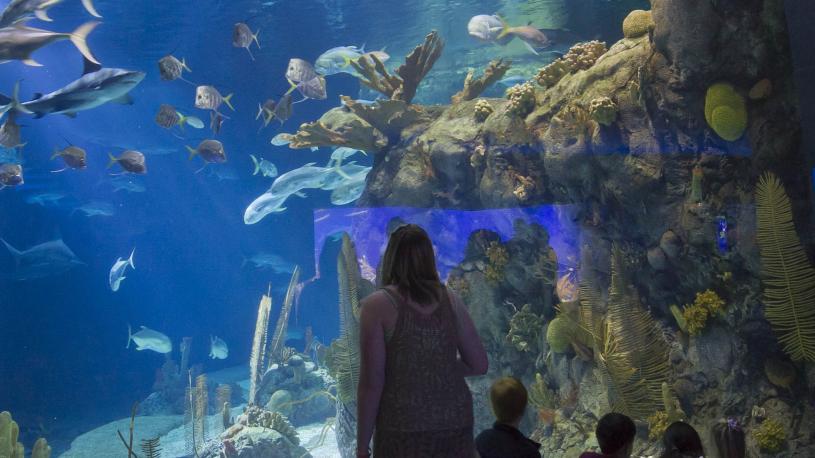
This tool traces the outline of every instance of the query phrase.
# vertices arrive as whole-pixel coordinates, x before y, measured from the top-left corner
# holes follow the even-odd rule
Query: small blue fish
[[[209,355],[211,359],[226,359],[228,356],[228,347],[225,341],[216,336],[211,336],[211,350]]]
[[[252,159],[254,166],[253,176],[261,173],[264,177],[275,178],[278,174],[278,170],[276,166],[271,162],[263,158],[259,160],[255,156],[250,154],[250,158]]]

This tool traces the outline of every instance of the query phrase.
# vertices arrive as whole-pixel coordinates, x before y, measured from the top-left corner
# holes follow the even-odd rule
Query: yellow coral
[[[600,97],[590,101],[589,113],[592,119],[601,125],[608,126],[614,122],[617,116],[617,105],[610,97]]]
[[[722,138],[728,141],[736,141],[742,136],[747,126],[747,114],[745,100],[729,83],[718,83],[711,86],[707,91],[705,102],[705,118],[709,126]]]
[[[479,99],[476,103],[474,107],[474,116],[477,121],[482,122],[494,111],[492,107],[489,102],[483,99]]]
[[[688,333],[694,335],[699,334],[704,328],[710,313],[707,308],[695,305],[687,306],[683,311],[683,315]]]
[[[655,24],[652,17],[651,11],[639,10],[632,10],[622,23],[623,33],[626,38],[635,38],[646,34],[654,28]]]
[[[726,305],[724,301],[715,291],[709,289],[703,292],[697,293],[694,303],[695,306],[704,307],[709,311],[711,315],[720,314],[724,311]]]
[[[506,94],[509,101],[508,111],[513,114],[524,117],[533,111],[536,103],[534,86],[530,81],[507,89]]]
[[[668,427],[668,414],[664,411],[657,411],[646,419],[649,427],[649,440],[654,441],[660,440]]]
[[[781,450],[787,438],[787,435],[782,424],[778,421],[773,419],[766,419],[757,429],[753,430],[753,436],[758,446],[763,450],[773,453]]]

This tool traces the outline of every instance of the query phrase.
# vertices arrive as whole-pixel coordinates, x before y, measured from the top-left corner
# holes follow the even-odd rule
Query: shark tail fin
[[[129,257],[128,262],[132,269],[135,269],[135,267],[133,259],[135,251],[135,246]]]
[[[223,98],[223,100],[232,111],[236,111],[235,110],[231,102],[231,100],[234,94],[230,94]]]
[[[502,30],[496,38],[496,39],[500,39],[505,37],[506,36],[511,33],[510,30],[511,30],[508,24],[504,18],[496,14],[495,17],[497,17],[500,21],[502,25]]]
[[[253,176],[258,174],[260,170],[259,160],[258,162],[257,158],[254,155],[250,154],[250,158],[252,159],[254,166]]]
[[[118,160],[112,153],[108,153],[109,161],[107,167],[108,168],[112,167],[114,164],[118,162]]]
[[[15,84],[12,95],[11,99],[12,99],[11,103],[12,109],[20,112],[28,114],[32,114],[33,112],[27,109],[24,105],[20,103],[19,98],[20,84],[21,84],[19,79]]]
[[[185,148],[188,150],[189,154],[188,160],[192,160],[193,157],[197,154],[197,150],[196,150],[189,146],[185,145]]]
[[[22,255],[22,251],[18,250],[11,245],[6,241],[4,239],[0,238],[0,242],[4,243],[3,244],[8,250],[14,259],[16,264],[19,264],[20,259]]]
[[[102,17],[98,12],[95,7],[92,0],[82,0],[82,3],[84,7],[87,11],[88,13],[97,18],[102,18]]]
[[[257,45],[260,50],[261,47],[258,39],[261,31],[259,28],[256,33],[252,35],[253,40]]]
[[[132,339],[132,329],[130,324],[128,324],[128,338],[127,342],[126,349],[129,349],[129,346]]]
[[[87,37],[100,23],[96,21],[90,21],[77,28],[74,32],[70,34],[70,40],[85,58],[94,63],[100,65],[97,59],[94,57],[87,44]]]
[[[182,58],[181,63],[182,68],[189,72],[192,72],[190,68],[188,67],[186,63],[185,58]]]

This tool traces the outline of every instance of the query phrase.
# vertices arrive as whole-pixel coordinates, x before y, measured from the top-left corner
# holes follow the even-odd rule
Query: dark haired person
[[[357,441],[357,457],[370,457],[368,446],[373,435],[373,455],[378,458],[429,457],[474,457],[472,396],[463,377],[487,373],[487,356],[469,313],[459,298],[444,287],[438,275],[432,243],[426,232],[417,225],[405,225],[392,232],[381,266],[381,289],[367,297],[361,303],[360,326],[360,377],[358,390]]]
[[[663,436],[663,443],[665,450],[661,458],[700,458],[704,457],[704,452],[700,437],[694,428],[688,424],[680,421],[677,421],[668,426]]]
[[[745,440],[745,435],[743,430],[735,419],[727,419],[727,421],[718,423],[713,427],[712,436],[720,458],[744,458],[746,453]]]
[[[490,390],[490,400],[496,421],[493,427],[482,432],[476,439],[476,448],[481,458],[540,458],[540,445],[524,436],[518,428],[526,408],[528,397],[527,391],[520,381],[512,377],[504,377],[494,382]]]
[[[634,439],[636,435],[636,427],[633,421],[628,417],[622,414],[616,413],[610,413],[603,416],[598,422],[595,433],[599,445],[602,453],[590,452],[584,452],[579,458],[629,458],[632,452]]]

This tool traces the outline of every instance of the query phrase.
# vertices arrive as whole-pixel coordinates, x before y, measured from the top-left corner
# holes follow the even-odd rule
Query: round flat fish
[[[308,62],[302,59],[296,58],[292,58],[289,62],[286,73],[286,78],[294,83],[298,83],[306,81],[310,81],[319,76],[313,66]]]
[[[56,152],[51,158],[52,160],[56,157],[61,157],[67,166],[73,169],[84,169],[87,165],[87,155],[84,149],[74,146],[70,146],[60,151]]]
[[[147,170],[144,155],[140,152],[132,150],[127,150],[116,159],[111,153],[109,167],[116,163],[120,165],[122,169],[129,173],[140,174],[145,174]]]
[[[223,145],[220,141],[208,139],[201,142],[196,149],[194,149],[187,147],[190,153],[189,159],[191,159],[196,155],[200,155],[203,160],[208,163],[223,163],[227,161],[227,159]]]
[[[158,62],[160,78],[165,81],[172,81],[180,78],[184,69],[190,70],[189,69],[184,62],[171,55],[169,55],[160,59]]]
[[[168,104],[161,104],[159,111],[156,115],[155,120],[158,125],[166,129],[169,129],[179,124],[180,118],[179,114],[173,106]]]
[[[297,85],[297,89],[304,97],[316,100],[323,100],[327,98],[325,78],[321,76],[319,76],[307,82],[302,82]]]

